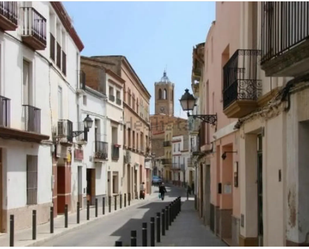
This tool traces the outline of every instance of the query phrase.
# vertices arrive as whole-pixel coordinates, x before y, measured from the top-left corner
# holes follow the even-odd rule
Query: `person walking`
[[[159,185],[159,190],[160,196],[163,202],[166,191],[167,192],[163,182],[162,182],[160,186]]]
[[[145,199],[145,189],[144,182],[142,182],[142,184],[140,186],[140,199]]]
[[[191,189],[194,196],[194,182],[192,182],[191,187]]]

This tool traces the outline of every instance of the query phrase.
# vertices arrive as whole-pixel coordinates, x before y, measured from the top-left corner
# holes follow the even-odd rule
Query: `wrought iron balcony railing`
[[[258,57],[261,53],[261,50],[238,49],[229,60],[226,64],[223,69],[223,77],[224,82],[223,95],[223,105],[224,109],[231,105],[234,101],[241,100],[257,100],[261,93],[261,81],[257,79],[257,75]]]
[[[95,141],[94,144],[95,145],[94,156],[95,159],[106,160],[108,157],[108,144],[107,142],[99,141]]]
[[[41,111],[40,109],[30,105],[23,105],[23,107],[24,115],[23,115],[25,123],[25,130],[29,132],[41,133]]]
[[[163,141],[163,147],[170,147],[171,145],[171,141]]]
[[[167,165],[168,164],[172,164],[172,159],[165,158],[163,159],[162,160],[162,164]]]
[[[66,138],[67,142],[73,142],[73,125],[72,121],[63,119],[62,119],[58,121],[58,137],[61,138]]]
[[[18,2],[7,2],[1,1],[0,4],[0,14],[2,17],[3,18],[0,17],[0,24],[3,30],[15,30],[18,24]]]
[[[5,127],[10,127],[10,99],[6,98],[7,97],[0,96],[0,126]]]
[[[261,39],[261,48],[262,52],[261,57],[261,64],[263,64],[267,61],[271,60],[276,57],[279,56],[309,38],[309,2],[262,2],[261,5],[262,20]]]
[[[46,19],[37,11],[34,8],[30,7],[24,7],[22,8],[23,20],[23,31],[22,35],[25,42],[30,46],[35,49],[41,50],[46,48]]]

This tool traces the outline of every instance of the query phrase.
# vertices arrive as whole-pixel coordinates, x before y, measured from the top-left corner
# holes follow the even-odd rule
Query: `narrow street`
[[[168,203],[179,196],[183,197],[184,204],[183,202],[184,209],[176,219],[174,223],[166,233],[166,236],[162,236],[161,243],[157,244],[157,246],[168,246],[175,245],[180,246],[189,244],[199,246],[205,245],[218,246],[225,246],[225,244],[210,232],[207,228],[200,224],[196,212],[190,214],[190,221],[186,220],[188,208],[192,207],[193,201],[186,201],[184,188],[173,187],[171,188],[167,187],[168,192],[164,201],[160,200],[156,198],[147,203],[148,204],[143,203],[114,214],[103,218],[51,240],[41,245],[42,246],[115,246],[115,241],[119,240],[123,242],[123,246],[130,246],[130,234],[131,230],[137,230],[137,246],[141,245],[142,241],[141,230],[142,232],[142,222],[148,222],[148,244],[150,240],[150,231],[149,226],[151,217],[155,217],[157,212],[160,212],[166,205]],[[182,238],[178,237],[178,233],[181,233]],[[192,232],[197,234],[194,237]],[[198,240],[197,236],[201,237]],[[193,231],[200,231],[197,233]]]

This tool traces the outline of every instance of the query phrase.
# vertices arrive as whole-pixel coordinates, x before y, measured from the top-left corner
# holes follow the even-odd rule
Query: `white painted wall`
[[[110,79],[120,85],[122,85],[118,80],[107,74],[106,77],[107,92],[109,93],[109,86],[113,87],[114,91],[115,101],[113,102],[108,99],[106,109],[106,140],[108,143],[109,148],[108,149],[108,155],[107,170],[111,172],[111,176],[110,183],[112,187],[112,172],[118,172],[118,188],[120,193],[125,193],[127,187],[125,183],[127,181],[123,177],[124,173],[123,170],[124,160],[123,162],[124,156],[124,152],[123,147],[124,143],[123,130],[123,120],[124,122],[123,113],[123,87],[120,87],[108,81]],[[118,141],[116,142],[121,146],[119,149],[119,161],[112,161],[112,123],[114,122],[118,123],[118,133],[117,137]],[[121,106],[116,103],[116,90],[120,91]]]

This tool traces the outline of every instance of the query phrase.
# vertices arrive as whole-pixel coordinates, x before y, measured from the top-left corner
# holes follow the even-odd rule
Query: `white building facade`
[[[56,146],[53,139],[54,132],[60,115],[57,106],[58,86],[62,87],[63,93],[70,103],[71,99],[69,91],[74,92],[77,86],[78,56],[83,46],[74,29],[71,25],[61,23],[67,15],[61,3],[39,2],[2,2],[0,6],[4,11],[0,13],[10,13],[6,17],[2,16],[0,39],[1,74],[0,81],[0,110],[0,140],[1,190],[0,228],[1,232],[8,232],[9,215],[13,214],[15,219],[15,230],[31,227],[32,210],[37,210],[37,220],[38,224],[48,221],[50,208],[53,202],[57,202],[57,197],[53,199],[57,177],[53,165],[57,164],[53,158]],[[69,113],[70,107],[63,105],[63,118],[68,118],[75,115],[76,107]],[[53,41],[50,34],[58,33]],[[73,60],[67,62],[67,57]]]
[[[123,127],[124,120],[123,113],[123,88],[124,80],[112,72],[107,70],[106,75],[106,89],[108,89],[108,97],[106,113],[106,131],[108,147],[107,177],[107,194],[110,196],[126,193],[126,187],[124,183],[123,174],[123,167],[124,161],[123,146],[124,142]]]
[[[188,183],[189,178],[188,167],[188,159],[190,159],[190,142],[189,135],[185,135],[177,136],[173,136],[172,143],[172,170],[173,172],[172,176],[172,180],[174,184],[178,184],[182,185],[186,183]]]

